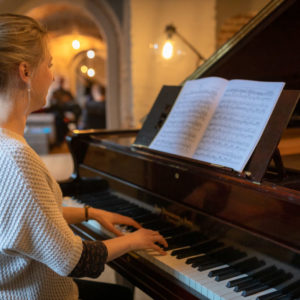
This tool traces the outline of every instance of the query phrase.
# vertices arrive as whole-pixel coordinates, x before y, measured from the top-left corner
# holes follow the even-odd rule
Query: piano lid
[[[247,24],[233,37],[217,51],[191,75],[186,80],[195,79],[210,76],[219,76],[228,79],[243,79],[269,81],[282,81],[286,82],[285,89],[293,89],[300,90],[300,1],[292,0],[273,0],[255,17]]]

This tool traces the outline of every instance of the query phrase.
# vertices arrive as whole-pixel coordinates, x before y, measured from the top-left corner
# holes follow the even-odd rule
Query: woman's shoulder
[[[12,165],[26,168],[29,165],[39,164],[39,160],[37,155],[31,147],[25,142],[12,138],[8,137],[4,137],[0,135],[0,160],[5,161],[5,165]]]

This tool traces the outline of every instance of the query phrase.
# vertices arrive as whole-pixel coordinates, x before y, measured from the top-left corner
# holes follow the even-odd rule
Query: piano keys
[[[235,244],[231,241],[210,235],[204,236],[199,229],[192,228],[182,220],[174,223],[165,219],[161,211],[138,202],[124,195],[113,192],[109,190],[105,190],[91,194],[85,194],[74,199],[76,206],[86,204],[98,208],[126,215],[132,217],[145,227],[153,230],[157,230],[168,240],[167,256],[161,256],[152,251],[139,251],[135,253],[188,286],[198,294],[212,300],[247,299],[276,299],[280,297],[300,296],[300,290],[297,285],[300,281],[300,270],[289,265],[280,262],[244,246]],[[85,223],[85,226],[98,234],[108,238],[114,235],[101,228],[97,222],[91,220]],[[125,233],[132,232],[134,228],[123,227],[119,228]]]

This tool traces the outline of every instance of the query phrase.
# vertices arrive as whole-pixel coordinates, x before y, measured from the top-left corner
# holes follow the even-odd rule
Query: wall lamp
[[[173,48],[172,37],[176,35],[185,45],[195,53],[198,59],[197,64],[198,66],[201,61],[205,61],[206,60],[203,55],[201,55],[197,49],[179,33],[174,25],[170,24],[165,27],[165,32],[167,36],[167,40],[164,44],[162,51],[162,54],[163,58],[168,59],[172,58],[173,54]]]

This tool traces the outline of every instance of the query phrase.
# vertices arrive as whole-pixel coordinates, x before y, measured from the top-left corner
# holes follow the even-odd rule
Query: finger
[[[134,226],[132,227],[138,228],[142,228],[142,226],[137,222],[131,218],[125,217],[123,217],[122,224],[127,225]]]
[[[119,230],[109,223],[102,223],[103,226],[108,230],[118,236],[123,236],[124,234]]]
[[[162,235],[158,234],[159,235],[153,236],[155,237],[155,241],[162,245],[166,248],[168,247],[168,244],[165,239]]]
[[[168,248],[168,244],[164,238],[163,237],[157,241],[158,243],[162,245],[166,248]]]
[[[119,224],[122,224],[132,226],[138,229],[143,227],[137,222],[131,218],[123,216],[122,216],[119,221],[120,221]]]
[[[160,247],[154,244],[153,243],[152,249],[156,250],[156,251],[162,255],[166,255],[167,253]]]
[[[123,236],[124,235],[121,231],[117,229],[113,226],[109,229],[109,230],[113,233],[118,236]]]

